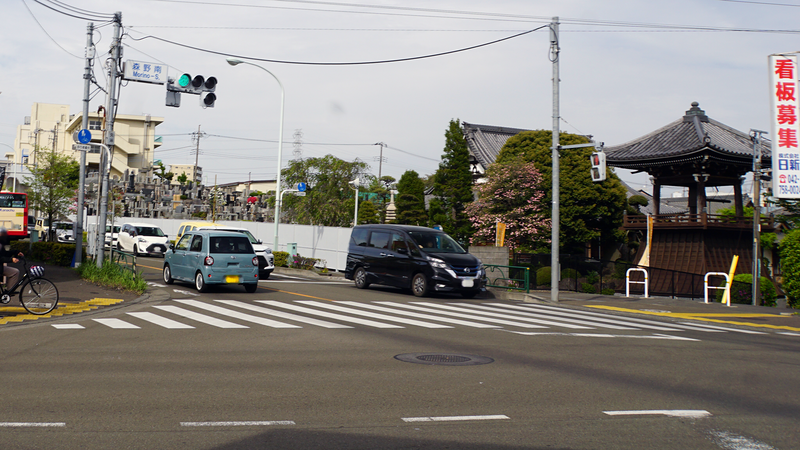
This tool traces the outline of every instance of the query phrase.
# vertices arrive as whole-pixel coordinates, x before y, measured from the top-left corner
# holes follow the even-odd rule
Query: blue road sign
[[[83,129],[79,131],[78,135],[79,143],[82,144],[86,144],[90,143],[92,138],[91,133],[88,129]]]
[[[297,186],[298,191],[303,192],[305,192],[307,187],[306,183],[304,182],[299,182]]]

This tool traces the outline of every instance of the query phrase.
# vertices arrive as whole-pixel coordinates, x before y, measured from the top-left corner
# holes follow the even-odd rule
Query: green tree
[[[306,196],[284,196],[284,204],[282,208],[289,218],[299,223],[329,226],[346,227],[352,224],[355,205],[354,200],[354,192],[348,183],[358,177],[363,184],[370,185],[372,180],[365,172],[370,166],[359,160],[348,162],[330,155],[322,157],[290,161],[289,166],[283,172],[285,183],[290,186],[304,181],[307,185]]]
[[[468,147],[458,119],[450,121],[448,129],[445,134],[446,141],[443,155],[434,179],[434,194],[438,199],[442,214],[435,218],[430,216],[434,223],[442,225],[445,231],[460,242],[464,243],[468,242],[473,230],[465,212],[466,206],[473,201],[474,197],[472,191],[472,176],[470,168]]]
[[[626,190],[617,176],[610,169],[606,181],[595,183],[590,180],[590,155],[595,150],[591,147],[562,150],[560,156],[560,234],[559,238],[562,252],[582,253],[587,242],[599,239],[603,242],[623,242],[624,236],[620,230],[626,205]],[[552,192],[552,131],[538,130],[521,132],[508,140],[498,155],[496,163],[512,162],[521,157],[526,161],[533,162],[536,168],[542,175],[542,186],[546,189],[543,201],[549,207],[542,209],[547,218],[551,218]],[[561,133],[560,142],[561,146],[588,143],[588,139],[583,136]]]
[[[167,180],[167,181],[171,182],[174,177],[174,173],[170,172],[167,172],[163,162],[159,161],[158,160],[155,164],[154,171],[154,175],[158,177],[163,180]]]
[[[359,224],[372,224],[379,223],[380,219],[380,215],[377,209],[372,201],[367,200],[359,202],[358,221]]]
[[[78,162],[66,155],[47,148],[37,148],[37,164],[31,170],[31,176],[25,177],[25,181],[28,186],[29,205],[47,218],[50,224],[67,214],[77,187],[79,168]],[[52,240],[52,233],[47,239]]]
[[[188,177],[186,173],[182,173],[182,174],[178,176],[176,180],[180,183],[181,187],[182,186],[187,183]]]
[[[424,194],[425,190],[424,182],[419,177],[416,171],[406,171],[401,177],[397,185],[398,192],[395,203],[396,209],[396,223],[414,225],[426,226],[428,222],[428,217],[425,208]]]

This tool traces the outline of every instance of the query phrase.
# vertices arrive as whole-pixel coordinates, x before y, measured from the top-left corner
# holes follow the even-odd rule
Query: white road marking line
[[[52,324],[53,327],[57,329],[82,329],[86,328],[81,325],[77,324]]]
[[[510,417],[503,415],[474,415],[472,416],[452,416],[430,417],[417,417],[401,418],[405,422],[435,422],[440,421],[444,422],[455,421],[467,421],[490,420],[510,420]]]
[[[711,431],[709,434],[713,437],[714,443],[727,450],[776,450],[775,448],[765,443],[752,439],[725,431]]]
[[[132,316],[163,327],[169,329],[191,329],[195,328],[195,327],[170,319],[148,312],[130,312],[126,313]]]
[[[97,319],[92,319],[92,320],[114,329],[140,329],[140,327],[130,323],[114,318],[101,318]]]
[[[347,322],[357,323],[362,325],[371,326],[377,328],[405,328],[401,326],[383,323],[364,319],[360,319],[333,313],[318,311],[312,309],[299,306],[292,304],[285,304],[277,301],[265,300],[258,300],[257,302],[308,314],[315,315]]]
[[[702,410],[628,410],[626,411],[603,411],[603,413],[612,416],[646,415],[664,415],[669,417],[690,418],[703,418],[712,416],[708,411]]]
[[[776,333],[779,334],[789,336],[800,336],[800,333],[790,332],[780,332]]]
[[[486,303],[493,307],[513,309],[515,313],[526,314],[549,317],[555,317],[555,320],[563,320],[593,326],[599,328],[605,328],[621,330],[639,330],[641,329],[630,326],[616,325],[605,322],[600,319],[589,318],[575,314],[571,314],[567,312],[531,311],[531,309],[524,306],[512,305],[497,303]],[[524,313],[521,311],[527,311]]]
[[[499,330],[502,331],[527,336],[563,336],[584,337],[607,338],[649,339],[666,340],[694,341],[698,342],[701,340],[686,337],[674,336],[660,334],[648,335],[644,336],[638,335],[621,335],[603,334],[581,333],[570,333],[548,332],[527,332],[508,330]]]
[[[543,326],[531,324],[486,317],[474,314],[468,314],[445,309],[443,309],[432,307],[424,307],[419,305],[435,306],[434,304],[422,302],[418,302],[420,305],[402,304],[381,301],[376,303],[384,305],[393,305],[397,307],[419,311],[463,318],[473,320],[527,328],[548,328]]]
[[[252,311],[274,316],[286,319],[309,324],[326,328],[354,328],[350,326],[321,320],[270,309],[264,307],[253,305],[239,301],[227,300],[214,300],[217,302],[223,303],[228,305],[245,309]]]
[[[167,305],[156,305],[155,308],[165,311],[210,325],[222,328],[249,328],[249,327],[231,322],[226,321],[202,314],[197,313],[173,306]]]
[[[235,426],[263,426],[286,425],[296,425],[295,421],[213,421],[209,422],[181,422],[180,425],[186,427],[212,427]]]
[[[351,301],[338,301],[337,303],[379,311],[388,313],[437,321],[456,325],[460,325],[477,328],[499,328],[499,326],[461,320],[452,318],[412,312],[369,304]],[[389,305],[392,303],[387,303],[385,304]]]
[[[524,306],[534,310],[549,311],[554,313],[596,317],[602,318],[606,322],[627,325],[661,331],[678,331],[685,328],[685,325],[679,325],[651,320],[641,319],[624,316],[614,316],[607,314],[598,313],[580,310],[572,310],[568,313],[563,308],[546,305],[539,305],[527,304]]]
[[[63,422],[49,422],[51,423],[43,422],[0,422],[0,427],[65,427],[67,423]]]
[[[157,283],[153,282],[147,282],[147,285],[157,287],[167,287],[167,285]]]
[[[188,291],[176,289],[173,289],[174,292],[181,294],[188,295],[197,296],[201,295],[199,293],[195,293]]]
[[[355,309],[342,307],[335,304],[325,303],[314,301],[297,301],[297,303],[328,309],[342,313],[358,315],[375,319],[393,322],[398,322],[405,325],[413,325],[425,328],[454,328],[450,326],[404,318],[399,318],[382,314],[356,310]]]
[[[564,318],[541,313],[523,312],[526,308],[522,307],[516,307],[511,311],[507,311],[502,308],[498,308],[489,306],[461,303],[456,305],[468,308],[506,313],[507,314],[514,313],[513,317],[519,320],[523,320],[522,317],[535,317],[540,323],[551,324],[555,326],[578,329],[606,328],[624,330],[639,330],[635,328],[621,326],[604,324],[600,322],[593,322],[571,318]],[[503,305],[507,307],[514,307],[514,305]],[[565,322],[571,322],[579,325],[573,325]]]
[[[303,281],[281,280],[274,280],[270,279],[268,280],[259,280],[262,282],[272,284],[282,283],[286,284],[290,284],[313,283],[313,285],[341,285],[343,282],[323,282]]]
[[[235,311],[194,300],[176,300],[180,303],[202,309],[222,315],[258,324],[275,328],[303,328],[299,326],[276,321],[266,318],[256,316],[237,311]]]
[[[709,325],[704,323],[680,322],[686,325],[690,325],[696,328],[707,328],[713,330],[718,330],[728,332],[737,332],[747,334],[767,334],[767,333],[756,331],[742,329],[722,327],[713,325]],[[702,329],[699,331],[708,331]]]

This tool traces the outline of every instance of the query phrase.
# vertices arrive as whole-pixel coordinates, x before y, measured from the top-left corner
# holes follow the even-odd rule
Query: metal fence
[[[493,265],[485,264],[484,267],[486,271],[487,281],[487,287],[492,287],[523,291],[527,293],[530,292],[530,271],[529,267],[513,266]]]

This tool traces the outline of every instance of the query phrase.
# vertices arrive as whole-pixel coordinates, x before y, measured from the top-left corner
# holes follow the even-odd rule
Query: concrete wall
[[[509,263],[509,251],[507,247],[481,246],[469,246],[469,252],[480,259],[483,264],[507,266]]]

